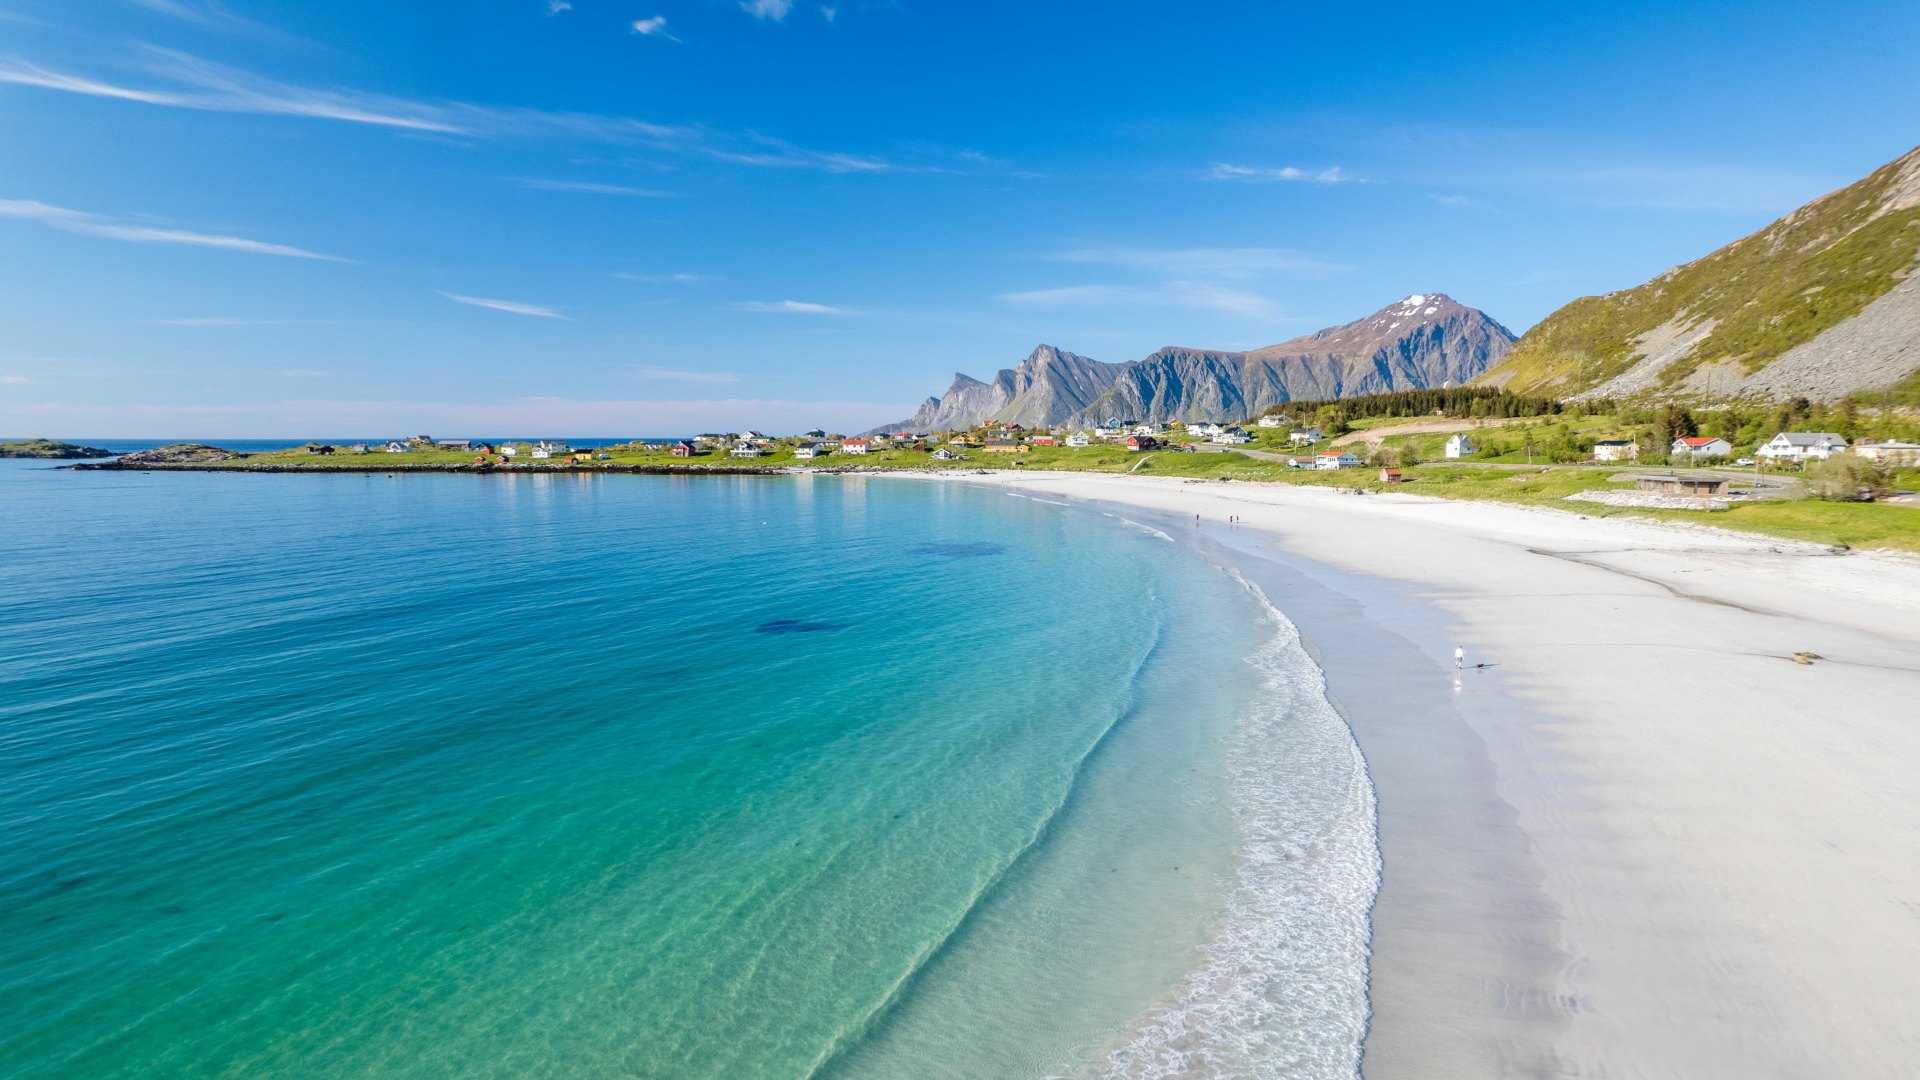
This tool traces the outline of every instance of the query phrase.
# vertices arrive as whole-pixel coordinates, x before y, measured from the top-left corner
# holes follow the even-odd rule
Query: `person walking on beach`
[[[1464,668],[1464,645],[1457,645],[1454,654],[1456,672]]]

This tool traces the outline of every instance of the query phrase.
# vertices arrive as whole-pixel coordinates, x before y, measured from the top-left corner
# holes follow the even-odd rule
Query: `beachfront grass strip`
[[[1567,496],[1583,491],[1624,489],[1607,478],[1637,468],[1631,461],[1604,468],[1566,468],[1540,463],[1529,469],[1501,468],[1501,459],[1415,465],[1402,469],[1404,481],[1390,490],[1435,497],[1549,508],[1590,517],[1637,517],[1702,524],[1785,539],[1858,548],[1884,548],[1920,553],[1920,508],[1877,503],[1827,503],[1804,500],[1765,500],[1718,510],[1661,509],[1567,502]],[[1036,447],[1024,454],[992,454],[969,449],[964,460],[942,463],[923,451],[901,449],[800,460],[786,447],[757,458],[735,458],[722,451],[680,459],[665,453],[612,450],[608,460],[569,466],[565,457],[517,463],[509,472],[588,471],[598,466],[696,470],[707,468],[783,470],[863,468],[954,472],[1047,470],[1113,473],[1383,491],[1376,469],[1303,470],[1233,452],[1130,451],[1110,444],[1082,448]],[[237,462],[183,468],[296,467],[306,471],[390,469],[394,471],[471,469],[475,453],[431,450],[389,455],[383,453],[315,455],[297,449],[249,455]],[[1444,434],[1388,437],[1420,442],[1444,441]]]

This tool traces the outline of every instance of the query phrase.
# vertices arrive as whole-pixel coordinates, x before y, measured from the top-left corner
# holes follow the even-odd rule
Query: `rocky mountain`
[[[1244,353],[1167,348],[1125,367],[1112,388],[1091,405],[1068,419],[1078,422],[1115,418],[1138,418],[1150,421],[1243,419],[1292,400],[1318,400],[1465,383],[1503,358],[1515,337],[1497,321],[1442,294],[1416,294],[1354,322]]]
[[[1916,149],[1851,186],[1823,197],[1743,239],[1633,289],[1575,300],[1534,327],[1482,382],[1521,392],[1576,397],[1721,400],[1729,398],[1836,400],[1856,391],[1885,387],[1920,369],[1920,215],[1920,149]]]
[[[983,382],[959,373],[944,395],[927,399],[912,417],[901,425],[916,431],[968,429],[990,420],[1017,423],[1030,427],[1052,424],[1083,409],[1108,389],[1124,365],[1102,363],[1043,344],[1016,368],[1000,370],[991,382]]]
[[[945,395],[927,400],[903,426],[918,431],[969,428],[988,421],[1016,422],[1029,427],[1116,419],[1240,421],[1289,400],[1321,399],[1466,382],[1500,360],[1515,338],[1498,322],[1441,294],[1412,295],[1363,319],[1249,352],[1166,347],[1139,361],[1123,364],[1101,363],[1042,344],[1016,368],[1001,370],[990,383],[957,374]]]

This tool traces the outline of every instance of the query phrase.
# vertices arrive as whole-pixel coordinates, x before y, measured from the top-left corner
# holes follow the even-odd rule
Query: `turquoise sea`
[[[93,473],[0,461],[0,1077],[90,1077],[1352,1077],[1364,1028],[1366,917],[1378,876],[1371,793],[1359,755],[1287,622],[1229,570],[1127,517],[956,483],[873,477],[420,476]]]

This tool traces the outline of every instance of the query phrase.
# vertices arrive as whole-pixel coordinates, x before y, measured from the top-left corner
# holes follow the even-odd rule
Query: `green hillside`
[[[1566,395],[1594,388],[1631,368],[1641,358],[1637,340],[1660,327],[1696,327],[1712,319],[1713,329],[1688,352],[1659,372],[1657,389],[1672,390],[1703,364],[1732,360],[1749,374],[1860,312],[1903,280],[1920,260],[1920,150],[1915,150],[1852,186],[1819,199],[1750,236],[1633,289],[1575,300],[1526,333],[1504,362],[1477,380],[1524,394]]]

